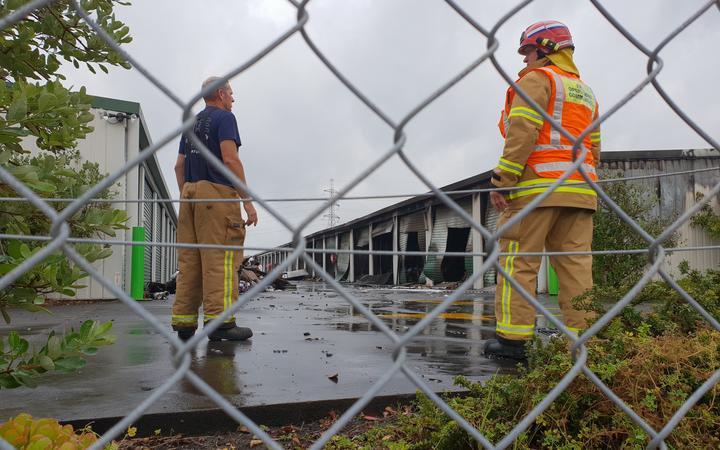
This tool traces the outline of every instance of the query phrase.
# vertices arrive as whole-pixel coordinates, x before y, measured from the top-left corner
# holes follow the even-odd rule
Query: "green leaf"
[[[78,176],[78,175],[75,171],[68,168],[61,167],[54,170],[54,175],[66,177],[71,178]]]
[[[15,373],[14,375],[13,373],[13,378],[18,382],[23,385],[30,388],[34,388],[37,387],[37,383],[31,376],[24,374]],[[28,449],[32,447],[27,447]]]
[[[27,304],[23,304],[21,307],[25,310],[31,312],[45,312],[49,314],[52,314],[52,312],[36,303],[31,303]],[[42,302],[44,302],[44,298],[43,300],[41,296],[40,298]],[[38,300],[36,299],[32,301],[35,302],[40,301]]]
[[[8,336],[8,343],[10,347],[11,351],[14,351],[20,347],[20,341],[21,339],[19,334],[15,331],[11,331]]]
[[[34,182],[25,183],[34,190],[45,193],[52,193],[57,191],[57,187],[53,184],[47,182],[39,181]]]
[[[16,353],[19,355],[26,354],[29,348],[29,343],[26,339],[22,339],[21,338],[19,347]]]
[[[39,112],[45,112],[53,108],[57,103],[57,97],[53,94],[47,92],[40,95],[38,99],[38,108]]]
[[[20,248],[20,256],[26,259],[29,258],[32,254],[32,253],[28,245],[24,243],[21,243]]]
[[[12,151],[8,150],[0,150],[0,165],[4,165],[7,164],[14,155]]]
[[[6,116],[8,122],[18,122],[22,120],[26,117],[27,113],[27,99],[24,94],[15,99],[8,109],[7,118]]]
[[[110,331],[113,325],[113,323],[109,321],[108,321],[96,327],[95,331],[94,336],[98,337],[103,335]]]
[[[65,372],[73,372],[78,370],[84,367],[86,363],[85,359],[75,356],[60,358],[55,361],[55,365],[56,369]]]
[[[42,273],[43,277],[45,281],[54,284],[57,278],[58,266],[55,264],[49,264],[43,268]],[[0,273],[2,270],[0,268]]]
[[[30,131],[24,128],[16,127],[5,127],[0,129],[0,135],[5,135],[19,137],[24,137],[30,135]]]
[[[16,267],[17,267],[17,264],[6,263],[2,263],[1,265],[0,263],[0,275],[4,275],[8,273]]]
[[[21,259],[22,255],[20,250],[21,246],[23,243],[21,241],[17,240],[11,240],[7,245],[7,254],[14,259]]]
[[[41,367],[47,371],[51,371],[55,369],[55,365],[53,361],[49,356],[45,355],[39,355],[38,358],[38,363]]]
[[[8,0],[7,3],[7,8],[10,10],[14,10],[22,6],[26,3],[28,3],[24,0]]]
[[[80,335],[83,340],[87,339],[91,334],[95,326],[96,322],[91,320],[86,320],[81,326],[80,331]]]
[[[98,351],[98,348],[94,347],[87,347],[89,348],[82,349],[81,352],[86,355],[91,356],[96,355]]]
[[[83,123],[88,123],[92,121],[95,117],[92,113],[88,112],[82,112],[82,113],[78,115],[78,120]]]
[[[60,337],[52,335],[48,338],[47,347],[47,356],[52,359],[56,359],[60,355],[62,350],[61,345],[62,341]]]
[[[5,373],[1,374],[0,375],[0,388],[9,389],[20,387],[22,385],[9,374],[3,374]]]

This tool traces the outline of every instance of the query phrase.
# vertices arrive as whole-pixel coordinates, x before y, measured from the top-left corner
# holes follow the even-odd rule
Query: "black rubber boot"
[[[219,341],[223,340],[238,341],[243,341],[248,339],[253,336],[253,332],[250,328],[234,326],[227,328],[220,328],[212,332],[208,337],[210,341]]]
[[[492,339],[487,341],[484,348],[485,357],[505,358],[520,361],[526,360],[527,358],[525,351],[525,343],[528,341],[522,340],[508,340],[499,336],[495,339]]]
[[[195,329],[193,328],[174,328],[177,332],[179,339],[183,341],[186,341],[193,337],[195,333]]]

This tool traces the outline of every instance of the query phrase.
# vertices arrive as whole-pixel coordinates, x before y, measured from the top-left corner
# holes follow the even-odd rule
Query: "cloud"
[[[346,185],[392,146],[393,130],[351,93],[319,60],[297,34],[231,82],[237,97],[235,110],[244,144],[241,153],[252,188],[264,197],[322,197],[332,177],[338,187]],[[394,122],[400,121],[407,113],[485,52],[488,41],[441,1],[342,1],[316,0],[309,3],[308,34],[338,69]],[[185,102],[191,98],[208,75],[225,73],[242,64],[294,24],[296,11],[284,0],[220,1],[199,3],[186,0],[155,0],[117,8],[118,17],[130,26],[134,40],[126,49]],[[493,168],[503,146],[496,125],[507,85],[488,60],[408,123],[405,151],[434,184],[443,185]],[[513,79],[524,64],[516,51],[519,34],[529,23],[548,18],[563,20],[572,28],[577,46],[576,59],[585,81],[594,89],[603,111],[608,111],[645,78],[647,58],[625,38],[588,2],[559,2],[535,1],[507,21],[496,33],[501,46],[496,55],[501,66]],[[658,79],[664,88],[715,140],[719,138],[720,116],[714,111],[720,100],[716,79],[720,63],[713,54],[720,37],[720,11],[714,7],[660,52],[665,66]],[[709,147],[661,99],[650,85],[602,124],[605,149],[624,150]],[[93,75],[67,68],[70,83],[87,86],[90,93],[140,102],[156,142],[180,125],[180,109],[136,71],[111,70],[110,75]],[[668,0],[633,2],[615,0],[602,3],[645,46],[654,47],[705,3],[700,0],[680,2]],[[427,191],[426,187],[395,157],[354,189],[349,195],[376,195]],[[247,245],[263,247],[289,242],[291,235],[265,212],[261,212],[260,227],[249,231]],[[459,2],[474,18],[489,30],[513,6],[507,2]],[[344,200],[338,212],[344,222],[399,200]],[[293,223],[298,223],[319,203],[315,202],[272,203]],[[172,193],[178,196],[172,171],[177,145],[175,141],[157,154]],[[305,231],[322,229],[327,222],[319,217]]]

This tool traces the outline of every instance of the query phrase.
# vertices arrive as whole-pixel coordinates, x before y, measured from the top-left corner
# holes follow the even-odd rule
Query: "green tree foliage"
[[[712,237],[716,239],[720,239],[720,215],[714,212],[712,208],[709,204],[705,204],[697,214],[691,218],[691,224],[704,230]],[[700,202],[705,196],[701,193],[696,193],[696,200]]]
[[[12,25],[0,30],[0,166],[44,199],[77,198],[105,177],[97,165],[81,161],[75,144],[92,132],[91,97],[87,95],[84,87],[74,90],[64,87],[61,63],[88,70],[108,72],[108,66],[130,66],[81,19],[68,0],[59,0],[33,12]],[[62,337],[51,334],[40,350],[36,351],[16,333],[11,333],[6,340],[0,340],[0,388],[32,386],[36,376],[51,370],[73,371],[84,364],[84,355],[94,354],[97,346],[111,343],[112,339],[106,334],[111,325],[88,321],[78,331]],[[33,311],[41,310],[45,295],[55,292],[70,296],[84,286],[79,282],[88,275],[68,260],[62,252],[57,252],[35,266],[0,292],[0,311],[6,323],[10,321],[9,309],[18,307]],[[73,237],[111,237],[128,219],[124,211],[116,210],[104,203],[92,203],[83,207],[68,220]],[[27,200],[0,201],[0,234],[38,236],[49,236],[51,221]],[[130,43],[129,28],[115,18],[114,6],[128,4],[115,0],[82,0],[81,4],[88,14],[120,44]],[[0,244],[0,276],[4,276],[43,248],[47,242],[16,239],[1,239]],[[108,257],[112,251],[108,246],[80,244],[74,248],[90,262]],[[30,0],[0,0],[0,17],[4,17],[26,4]],[[20,194],[4,182],[0,182],[0,198],[20,198]],[[68,203],[54,202],[50,206],[61,212]],[[98,197],[109,198],[114,194],[108,189]]]
[[[659,236],[676,217],[660,217],[653,211],[658,202],[655,196],[648,195],[648,191],[639,185],[623,182],[603,184],[603,188],[610,198],[627,214],[632,218],[652,237]],[[601,200],[600,206],[594,218],[593,250],[627,250],[647,248],[649,244],[627,223]],[[596,284],[612,287],[621,287],[633,285],[643,274],[648,261],[648,254],[614,254],[593,256],[593,278]],[[676,233],[663,243],[665,247],[676,246],[678,238]],[[602,178],[610,178],[610,174],[606,172]]]
[[[96,68],[106,72],[109,65],[129,67],[72,9],[70,1],[61,0],[35,11],[20,21],[0,31],[0,107],[0,165],[42,198],[76,198],[104,177],[96,164],[82,163],[75,148],[77,141],[84,138],[92,131],[90,107],[91,99],[82,88],[73,92],[62,85],[64,77],[60,71],[62,61],[96,72]],[[8,308],[16,306],[36,311],[46,295],[53,291],[72,296],[82,285],[77,283],[87,275],[58,252],[33,268],[0,294],[0,310],[6,322],[10,320]],[[85,206],[68,221],[74,237],[114,236],[116,230],[124,228],[127,217],[123,211],[114,210],[105,204],[96,203]],[[48,236],[51,221],[27,201],[0,201],[0,234]],[[116,19],[112,9],[117,4],[127,4],[114,0],[90,0],[81,2],[86,11],[121,45],[131,40],[127,26]],[[0,276],[8,273],[47,244],[41,241],[3,239],[0,243]],[[79,245],[75,248],[91,262],[110,256],[111,249],[96,245]],[[25,0],[0,0],[0,16],[5,16],[29,2]],[[20,197],[9,185],[0,182],[0,198]],[[51,203],[59,212],[68,205],[64,203]],[[113,193],[108,191],[99,196],[109,198]],[[31,146],[37,149],[30,157]]]

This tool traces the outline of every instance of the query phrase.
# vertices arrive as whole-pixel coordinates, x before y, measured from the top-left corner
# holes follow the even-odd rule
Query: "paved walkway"
[[[240,343],[203,341],[193,352],[192,370],[238,407],[358,397],[368,390],[392,364],[390,340],[377,331],[342,298],[323,284],[302,282],[296,291],[268,292],[248,303],[238,316],[238,323],[253,328],[255,335],[250,341]],[[14,311],[12,327],[0,326],[0,335],[6,335],[10,329],[17,329],[32,341],[40,338],[52,329],[60,331],[88,319],[113,320],[117,343],[100,349],[79,374],[47,374],[37,389],[22,388],[1,391],[0,420],[24,411],[35,415],[70,420],[120,416],[127,414],[174,372],[169,341],[118,301],[83,305],[54,306],[52,315]],[[482,355],[484,341],[493,336],[494,324],[492,294],[467,294],[408,346],[409,365],[438,391],[452,388],[452,378],[460,373],[478,381],[498,372],[512,372],[514,364],[485,359]],[[402,334],[449,294],[444,291],[381,289],[348,287],[392,328]],[[183,380],[152,406],[149,412],[177,412],[216,408],[214,404]],[[382,395],[412,393],[417,389],[403,374],[398,374],[383,388]],[[164,323],[170,323],[171,300],[141,303]],[[327,377],[338,373],[337,384]]]

